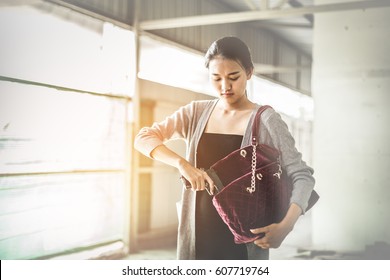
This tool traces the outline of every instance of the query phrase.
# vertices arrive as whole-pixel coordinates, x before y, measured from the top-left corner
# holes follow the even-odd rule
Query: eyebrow
[[[238,74],[241,72],[239,71],[234,71],[236,72],[232,72],[228,74],[228,76]],[[215,73],[211,74],[214,76],[221,76],[219,74]]]

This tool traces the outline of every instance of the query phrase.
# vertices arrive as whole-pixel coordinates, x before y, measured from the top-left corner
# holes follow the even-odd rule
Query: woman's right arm
[[[189,162],[179,155],[165,146],[164,142],[170,139],[186,139],[189,132],[189,127],[192,123],[194,107],[194,102],[185,106],[180,108],[180,109],[160,123],[154,123],[152,127],[146,127],[142,128],[136,137],[134,147],[143,154],[151,158],[162,162],[178,169],[181,175],[189,181],[193,190],[203,190],[205,187],[205,179],[213,187],[213,182],[205,172],[192,166]]]

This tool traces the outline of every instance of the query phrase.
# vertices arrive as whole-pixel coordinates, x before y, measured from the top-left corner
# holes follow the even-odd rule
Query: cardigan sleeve
[[[151,157],[151,153],[156,147],[165,143],[166,141],[174,139],[186,139],[189,132],[189,128],[193,118],[192,119],[194,108],[194,102],[181,107],[175,112],[171,115],[167,117],[161,122],[156,122],[150,127],[145,127],[141,128],[138,134],[136,135],[134,143],[134,148],[146,156]]]
[[[280,114],[274,111],[269,116],[265,122],[265,125],[270,135],[273,145],[281,152],[281,162],[282,168],[292,180],[293,184],[293,189],[290,204],[294,203],[301,207],[303,215],[305,213],[311,193],[314,187],[315,181],[313,176],[314,170],[305,163],[302,159],[302,155],[296,148],[294,139],[289,131],[286,123],[281,118]]]

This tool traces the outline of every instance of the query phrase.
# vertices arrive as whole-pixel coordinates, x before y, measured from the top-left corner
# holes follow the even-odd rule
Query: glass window
[[[23,259],[40,258],[109,243],[126,242],[128,234],[128,211],[129,153],[128,117],[131,113],[130,99],[134,86],[134,42],[133,33],[108,23],[97,20],[60,6],[44,2],[38,5],[31,6],[23,5],[0,8],[0,97],[0,259]]]

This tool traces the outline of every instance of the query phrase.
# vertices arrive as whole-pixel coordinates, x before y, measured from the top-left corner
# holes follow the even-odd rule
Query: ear
[[[251,70],[246,71],[247,79],[247,80],[251,79],[252,76],[254,71],[254,68],[249,69]]]

